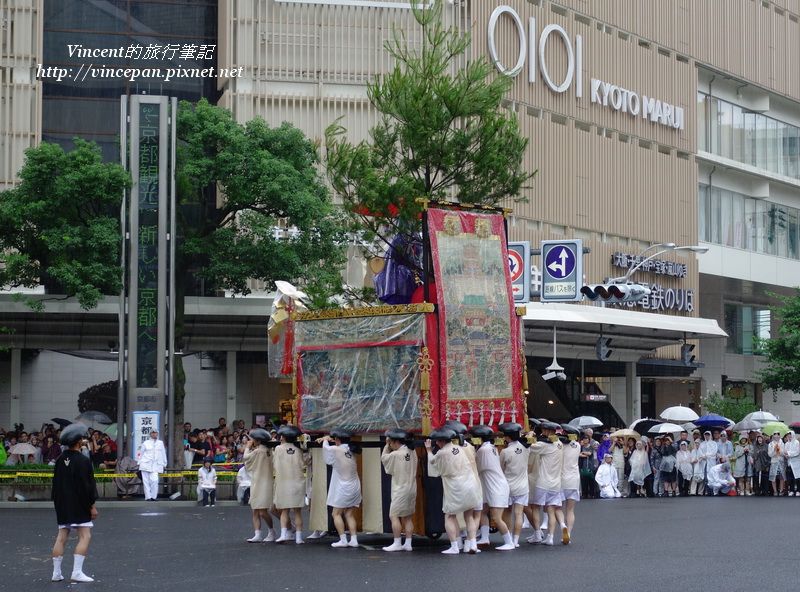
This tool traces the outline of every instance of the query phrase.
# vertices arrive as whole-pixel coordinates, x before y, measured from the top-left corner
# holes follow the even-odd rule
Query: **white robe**
[[[500,461],[505,477],[508,482],[511,496],[520,496],[528,493],[527,467],[528,463],[529,450],[517,441],[511,441],[503,450],[500,454]]]
[[[581,447],[579,443],[575,440],[570,440],[564,447],[562,453],[562,463],[561,484],[562,490],[573,490],[580,491],[580,481],[579,462]]]
[[[500,457],[495,446],[490,442],[485,442],[477,449],[476,460],[483,492],[483,501],[491,507],[498,508],[507,508],[510,492],[509,484],[501,468]]]
[[[389,517],[403,517],[413,515],[416,509],[417,485],[417,474],[418,460],[416,452],[404,445],[396,450],[391,450],[387,445],[380,458],[386,473],[392,477],[391,484],[391,502],[389,510]]]
[[[443,486],[443,502],[442,511],[448,515],[460,513],[474,508],[482,504],[482,488],[473,468],[473,462],[468,454],[460,447],[448,442],[437,453],[428,455],[429,475],[433,477],[441,477]]]
[[[167,463],[167,459],[163,441],[157,439],[149,438],[140,445],[137,452],[139,469],[144,472],[163,473]]]
[[[328,485],[327,505],[337,508],[343,508],[358,507],[362,500],[360,480],[357,469],[357,462],[347,443],[339,445],[332,445],[327,441],[323,441],[323,459],[326,464],[333,467],[331,479]]]
[[[292,443],[282,443],[275,448],[274,453],[275,486],[273,501],[277,509],[296,508],[302,508],[305,500],[306,486],[306,478],[304,472],[305,460],[303,451]]]
[[[621,495],[617,488],[618,482],[618,476],[616,468],[611,464],[603,462],[598,469],[596,474],[595,479],[600,489],[600,498],[609,499],[621,497]]]
[[[252,477],[249,503],[252,509],[268,509],[272,506],[273,500],[273,473],[274,469],[272,451],[263,445],[260,445],[252,450],[245,450],[243,458],[245,466]]]

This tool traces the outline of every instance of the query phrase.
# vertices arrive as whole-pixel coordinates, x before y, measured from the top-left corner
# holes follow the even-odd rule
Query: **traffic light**
[[[594,284],[583,286],[579,291],[591,300],[605,300],[613,303],[622,302],[632,302],[640,300],[651,293],[650,289],[644,286],[636,284]]]
[[[692,352],[695,348],[694,344],[685,343],[681,347],[681,360],[684,365],[689,366],[693,365],[695,357]]]
[[[612,339],[604,337],[599,337],[596,342],[596,352],[597,358],[601,361],[606,361],[610,356],[613,350],[609,349]]]

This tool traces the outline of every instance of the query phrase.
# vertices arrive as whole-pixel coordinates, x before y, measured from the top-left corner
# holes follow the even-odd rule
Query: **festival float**
[[[400,249],[418,259],[422,273],[416,272],[415,290],[394,286],[384,298],[406,302],[359,308],[312,311],[298,310],[297,298],[280,299],[271,341],[279,364],[287,369],[286,357],[292,356],[294,410],[297,425],[307,434],[323,434],[340,426],[359,434],[363,450],[359,463],[363,494],[359,530],[371,532],[391,531],[388,515],[390,478],[381,470],[382,433],[394,427],[409,431],[422,438],[449,420],[457,420],[469,426],[488,425],[494,428],[510,420],[527,426],[526,402],[527,384],[520,320],[525,310],[515,308],[508,262],[506,210],[446,202],[424,202],[420,249],[411,244],[392,244],[386,258],[393,278],[409,276],[402,257],[392,256]],[[428,477],[424,446],[416,446],[420,469],[415,526],[418,533],[436,536],[444,531],[440,479]],[[328,473],[320,449],[312,445],[313,483],[309,529],[329,530],[328,513],[325,504]]]

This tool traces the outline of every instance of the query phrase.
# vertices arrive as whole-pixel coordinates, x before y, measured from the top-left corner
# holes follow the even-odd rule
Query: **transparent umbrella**
[[[99,411],[90,410],[82,413],[77,416],[74,421],[88,424],[91,423],[98,423],[108,425],[112,424],[114,422],[107,415]]]
[[[661,418],[668,422],[681,423],[691,422],[699,418],[698,414],[690,408],[679,405],[666,408],[660,415]]]

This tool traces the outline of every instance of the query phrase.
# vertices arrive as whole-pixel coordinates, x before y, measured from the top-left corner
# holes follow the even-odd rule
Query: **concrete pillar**
[[[10,424],[7,429],[11,430],[15,424],[20,423],[21,419],[21,349],[16,348],[11,350],[11,366],[10,389]]]
[[[641,380],[636,374],[636,362],[626,362],[626,374],[625,378],[626,386],[626,401],[624,417],[628,425],[633,421],[641,417]]]
[[[236,408],[237,382],[237,353],[234,351],[227,351],[226,370],[226,419],[229,425],[233,420],[237,418]]]

